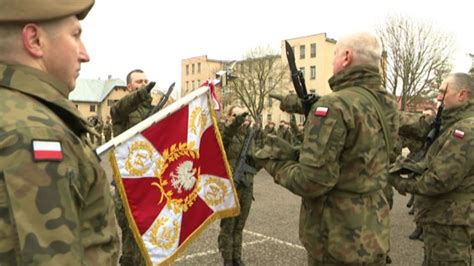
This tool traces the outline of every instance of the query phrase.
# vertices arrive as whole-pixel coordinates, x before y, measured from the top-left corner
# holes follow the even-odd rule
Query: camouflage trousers
[[[242,248],[242,242],[243,230],[250,211],[251,206],[253,198],[253,184],[251,184],[247,187],[242,185],[237,186],[237,192],[240,205],[240,215],[235,217],[227,218],[222,219],[220,225],[220,232],[218,238],[218,242],[219,250],[223,256],[224,260],[229,260],[241,258]]]
[[[346,263],[338,261],[335,259],[328,259],[327,261],[323,262],[318,261],[314,260],[308,253],[308,266],[381,266],[386,265],[386,257],[380,258],[380,261],[369,263]]]
[[[120,265],[125,266],[145,266],[146,264],[139,248],[135,240],[132,232],[129,226],[121,199],[117,190],[115,190],[114,196],[115,208],[117,220],[122,232],[122,254],[120,258]]]
[[[471,251],[470,228],[466,226],[443,225],[435,224],[423,224],[424,236],[424,260],[423,264],[424,266],[465,265],[471,265]]]

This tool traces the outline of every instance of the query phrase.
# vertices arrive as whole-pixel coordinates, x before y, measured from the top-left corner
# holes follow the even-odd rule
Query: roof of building
[[[118,79],[97,80],[93,79],[78,79],[76,83],[76,87],[69,95],[69,100],[73,101],[84,102],[102,102],[106,96],[110,93],[114,87],[121,86],[125,87],[126,85],[125,81]]]

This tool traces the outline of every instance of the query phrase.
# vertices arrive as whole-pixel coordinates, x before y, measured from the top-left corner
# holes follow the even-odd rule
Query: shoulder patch
[[[457,129],[453,131],[453,136],[459,138],[459,139],[463,139],[464,138],[464,134],[466,133],[462,132],[464,131],[458,130]]]
[[[36,161],[62,161],[64,157],[62,149],[61,142],[57,141],[47,140],[33,140],[32,143],[33,159]]]
[[[327,107],[317,107],[314,113],[315,116],[320,117],[325,117],[327,114],[329,110],[329,108]]]

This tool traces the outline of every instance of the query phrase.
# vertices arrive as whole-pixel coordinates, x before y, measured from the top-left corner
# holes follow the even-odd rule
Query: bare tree
[[[269,100],[268,94],[275,91],[279,91],[286,86],[289,79],[288,75],[287,66],[283,64],[280,55],[272,50],[270,47],[258,47],[246,53],[243,60],[238,62],[233,73],[237,78],[229,82],[225,92],[225,102],[232,102],[238,101],[249,110],[250,115],[256,120],[261,120],[260,114],[269,105],[264,103]]]
[[[430,97],[433,93],[433,91],[438,89],[440,81],[449,73],[452,67],[450,62],[452,57],[454,42],[452,36],[446,33],[436,30],[432,24],[425,22],[415,20],[408,17],[395,16],[391,16],[386,19],[385,24],[376,30],[382,42],[383,47],[387,54],[386,85],[388,90],[395,95],[400,95],[401,106],[402,110],[415,99],[422,97]]]

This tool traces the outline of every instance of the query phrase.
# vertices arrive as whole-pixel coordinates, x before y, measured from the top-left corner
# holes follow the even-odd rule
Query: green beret
[[[94,0],[1,0],[0,17],[0,22],[10,22],[33,21],[33,22],[50,20],[67,16],[76,15],[79,20],[84,19],[94,4]]]

